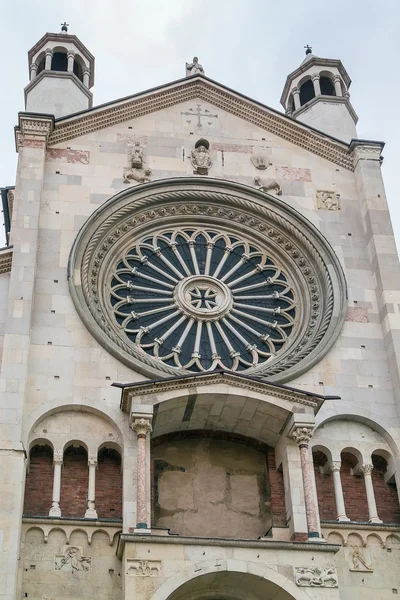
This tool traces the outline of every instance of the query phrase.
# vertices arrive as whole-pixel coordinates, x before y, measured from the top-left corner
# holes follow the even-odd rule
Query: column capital
[[[300,89],[296,86],[294,87],[293,87],[291,91],[292,91],[293,94],[300,94]]]
[[[295,426],[291,434],[292,437],[299,446],[304,445],[308,445],[312,437],[314,428],[313,427]]]
[[[83,68],[83,74],[91,75],[90,74],[90,68],[86,66],[84,67]]]
[[[132,415],[131,427],[136,433],[138,437],[146,437],[148,433],[152,431],[152,427],[151,423],[153,418],[149,416],[143,417],[145,416]]]
[[[45,148],[50,134],[54,128],[54,116],[50,115],[39,115],[28,113],[19,113],[18,120],[18,126],[15,127],[15,132],[16,148],[18,152],[22,146],[26,146],[34,148]]]
[[[71,50],[68,50],[67,54],[67,58],[74,58],[75,56],[75,51],[70,49]]]
[[[46,48],[45,52],[45,56],[51,56],[52,58],[54,51],[52,48]]]
[[[359,469],[359,472],[363,474],[364,476],[367,475],[371,475],[374,467],[373,466],[372,464],[364,464],[366,465],[362,465]]]
[[[311,80],[313,81],[318,80],[320,79],[320,75],[318,73],[315,73],[311,74]]]
[[[336,82],[341,82],[341,78],[340,75],[337,74],[333,76],[333,81]]]
[[[63,462],[63,454],[61,453],[54,453],[53,458],[53,465],[58,465],[62,466]]]
[[[337,471],[340,472],[341,468],[341,461],[333,461],[333,462],[329,464],[329,468],[333,473],[333,471]]]
[[[89,457],[88,460],[88,466],[91,467],[97,467],[98,462],[96,457]]]

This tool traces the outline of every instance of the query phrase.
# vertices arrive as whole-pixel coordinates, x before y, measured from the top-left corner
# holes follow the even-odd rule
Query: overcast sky
[[[183,77],[185,73],[185,62],[197,55],[208,77],[281,111],[279,100],[286,75],[299,66],[304,57],[303,45],[310,44],[317,56],[341,59],[353,82],[350,90],[352,103],[359,116],[358,133],[360,138],[383,140],[386,144],[383,170],[392,218],[399,247],[400,235],[400,205],[398,197],[396,175],[399,171],[399,138],[400,54],[399,50],[400,0],[337,0],[330,2],[323,0],[56,0],[0,0],[1,16],[0,30],[2,54],[2,69],[0,137],[0,186],[15,185],[16,156],[12,129],[17,122],[17,113],[24,110],[23,88],[29,81],[27,51],[47,32],[59,32],[61,23],[65,20],[70,24],[69,33],[76,34],[94,55],[96,62],[94,104],[99,104]]]

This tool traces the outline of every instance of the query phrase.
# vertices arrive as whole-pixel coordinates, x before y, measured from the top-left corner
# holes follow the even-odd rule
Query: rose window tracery
[[[72,248],[68,267],[69,287],[77,311],[88,330],[103,348],[134,371],[155,379],[217,369],[230,370],[280,383],[293,380],[317,363],[333,345],[339,334],[346,314],[346,283],[340,263],[333,249],[318,230],[308,220],[289,205],[267,194],[237,183],[210,178],[178,177],[139,185],[119,193],[101,206],[92,214],[79,232]]]
[[[111,303],[116,321],[129,340],[149,355],[169,365],[195,371],[220,369],[243,370],[271,360],[282,350],[293,328],[296,310],[293,291],[285,275],[263,249],[236,236],[211,230],[166,230],[140,240],[118,263],[111,282]]]

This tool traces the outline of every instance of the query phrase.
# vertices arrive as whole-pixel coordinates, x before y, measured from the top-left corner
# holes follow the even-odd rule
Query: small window
[[[73,66],[73,73],[77,76],[79,80],[83,82],[83,70],[81,65],[75,58]]]
[[[331,79],[330,78],[325,76],[321,76],[320,79],[320,83],[321,93],[322,95],[326,95],[335,96],[335,89]]]
[[[51,68],[51,70],[56,71],[65,71],[66,73],[68,66],[68,61],[67,54],[62,52],[54,52],[52,59]]]
[[[43,57],[40,61],[38,65],[37,71],[37,75],[38,74],[44,70],[45,66],[45,58],[43,55]]]
[[[301,107],[315,97],[315,94],[313,82],[309,79],[303,83],[300,89],[300,101]]]

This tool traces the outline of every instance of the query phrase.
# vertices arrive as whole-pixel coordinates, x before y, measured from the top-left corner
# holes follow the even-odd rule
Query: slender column
[[[45,70],[51,70],[51,65],[53,54],[53,50],[49,48],[45,50]]]
[[[90,70],[88,67],[84,67],[83,72],[83,83],[88,89],[89,85],[89,82]]]
[[[333,475],[333,478],[335,497],[337,516],[337,521],[350,521],[346,514],[344,500],[343,492],[340,475],[341,463],[340,461],[336,461],[329,465]]]
[[[74,62],[75,52],[71,50],[69,50],[67,54],[68,62],[67,68],[68,72],[73,72],[73,68]]]
[[[31,81],[35,78],[37,74],[38,66],[36,63],[32,63],[30,66],[30,79]]]
[[[308,535],[309,538],[320,538],[318,524],[317,513],[312,484],[310,463],[309,448],[309,442],[312,436],[313,429],[309,427],[296,427],[293,432],[292,435],[295,441],[299,445],[302,472],[304,495]]]
[[[58,455],[54,455],[53,460],[54,473],[53,476],[52,506],[49,512],[49,516],[57,517],[61,517],[60,501],[61,479],[61,470],[63,462],[63,458],[62,454]]]
[[[300,102],[300,91],[298,87],[294,87],[292,90],[294,100],[295,110],[299,109],[301,105]]]
[[[137,418],[134,418],[131,425],[137,435],[137,519],[136,529],[149,529],[147,521],[147,507],[146,503],[147,497],[147,492],[146,461],[146,442],[147,434],[152,431],[151,420],[149,417],[141,417]]]
[[[315,96],[317,96],[321,95],[320,80],[320,75],[315,73],[311,76],[314,88]]]
[[[88,496],[87,509],[85,513],[85,518],[98,518],[97,512],[95,508],[95,483],[97,464],[97,458],[89,458],[88,461],[89,472],[88,491]]]
[[[368,507],[369,515],[369,522],[374,523],[382,523],[382,520],[378,517],[376,503],[371,474],[372,474],[373,466],[372,464],[367,464],[360,467],[360,472],[364,475],[364,479],[366,491]]]
[[[342,96],[343,94],[342,95],[341,79],[339,75],[335,75],[333,78],[334,83],[335,91],[336,96]]]

